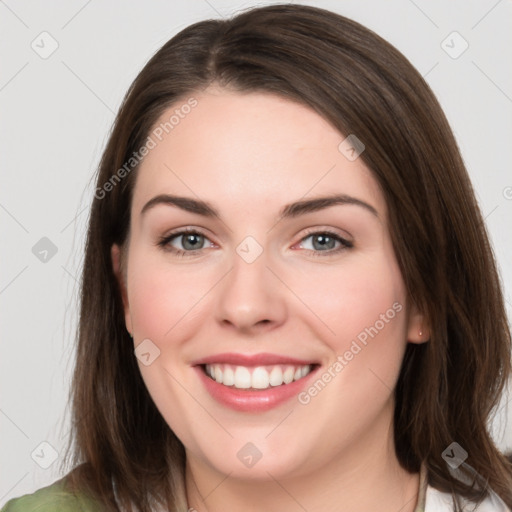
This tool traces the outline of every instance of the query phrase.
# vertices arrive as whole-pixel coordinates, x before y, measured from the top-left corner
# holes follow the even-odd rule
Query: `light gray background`
[[[149,57],[166,41],[185,26],[202,19],[224,17],[241,8],[279,2],[252,2],[209,0],[132,2],[88,0],[33,2],[0,0],[0,146],[2,181],[0,192],[1,265],[0,280],[1,335],[0,382],[0,504],[59,479],[58,463],[70,429],[66,401],[73,360],[73,338],[77,317],[77,287],[82,259],[85,228],[93,190],[90,180],[98,162],[110,127],[125,91]],[[511,313],[512,253],[512,179],[511,166],[512,114],[512,4],[511,0],[449,1],[405,0],[379,1],[313,1],[304,3],[332,9],[368,26],[400,49],[425,77],[437,95],[454,130],[478,196],[490,232],[505,287],[509,317]],[[512,403],[507,395],[492,429],[499,448],[512,449]],[[59,251],[44,264],[32,253],[32,248],[42,237],[48,237]],[[31,459],[31,453],[40,454],[39,462],[44,463],[53,452],[40,442],[50,442],[60,457],[46,470]],[[58,49],[45,60],[31,48],[32,42],[41,51],[51,49],[49,36],[39,36],[45,30],[58,42]],[[470,46],[457,58],[448,55],[460,52],[462,41],[449,34],[457,30]]]

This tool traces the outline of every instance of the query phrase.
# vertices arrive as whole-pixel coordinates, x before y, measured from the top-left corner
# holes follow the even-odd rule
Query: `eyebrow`
[[[284,206],[280,212],[278,219],[282,220],[286,218],[294,218],[304,214],[319,211],[335,205],[355,205],[365,209],[378,218],[379,214],[373,206],[361,200],[345,194],[336,194],[332,195],[294,202]],[[145,204],[142,209],[140,214],[141,216],[151,209],[160,204],[177,207],[188,212],[204,216],[208,218],[216,218],[220,220],[220,213],[209,203],[204,201],[191,198],[166,194],[161,194],[154,197]]]

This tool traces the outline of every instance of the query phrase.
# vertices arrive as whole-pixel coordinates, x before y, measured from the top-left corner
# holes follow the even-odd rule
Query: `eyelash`
[[[195,234],[200,235],[209,240],[207,236],[199,230],[192,228],[187,228],[170,234],[159,239],[157,245],[166,251],[168,251],[179,257],[193,256],[200,252],[203,249],[199,249],[188,251],[177,249],[169,245],[172,240],[186,234]],[[307,249],[314,257],[327,257],[337,254],[342,251],[353,247],[353,243],[341,237],[335,232],[327,230],[310,230],[300,241],[301,244],[312,235],[327,235],[339,242],[342,245],[336,249],[327,250],[325,251],[318,251]]]

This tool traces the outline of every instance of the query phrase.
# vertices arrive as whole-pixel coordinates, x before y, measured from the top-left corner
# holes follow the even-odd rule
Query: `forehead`
[[[171,193],[204,199],[217,205],[229,204],[233,212],[250,211],[255,209],[278,210],[281,205],[305,197],[337,193],[348,194],[371,202],[379,210],[383,210],[385,205],[376,180],[360,158],[351,161],[339,147],[346,137],[311,108],[270,93],[241,93],[212,88],[199,94],[194,94],[175,103],[161,115],[150,135],[156,144],[145,157],[138,171],[132,207],[139,212],[145,202],[156,194]],[[183,105],[196,105],[188,109]]]

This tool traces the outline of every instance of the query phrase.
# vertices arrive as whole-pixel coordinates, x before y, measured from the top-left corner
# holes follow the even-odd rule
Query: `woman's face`
[[[138,171],[133,197],[124,299],[127,329],[133,334],[141,375],[160,413],[185,446],[189,463],[207,470],[255,480],[303,475],[330,464],[366,465],[392,441],[393,394],[407,342],[420,342],[429,337],[421,316],[406,305],[406,292],[391,244],[385,201],[374,177],[341,134],[311,109],[267,93],[234,93],[212,88],[189,99],[168,109],[157,124],[171,122],[152,132],[153,145]],[[119,251],[117,245],[112,248],[113,265],[119,277]]]

